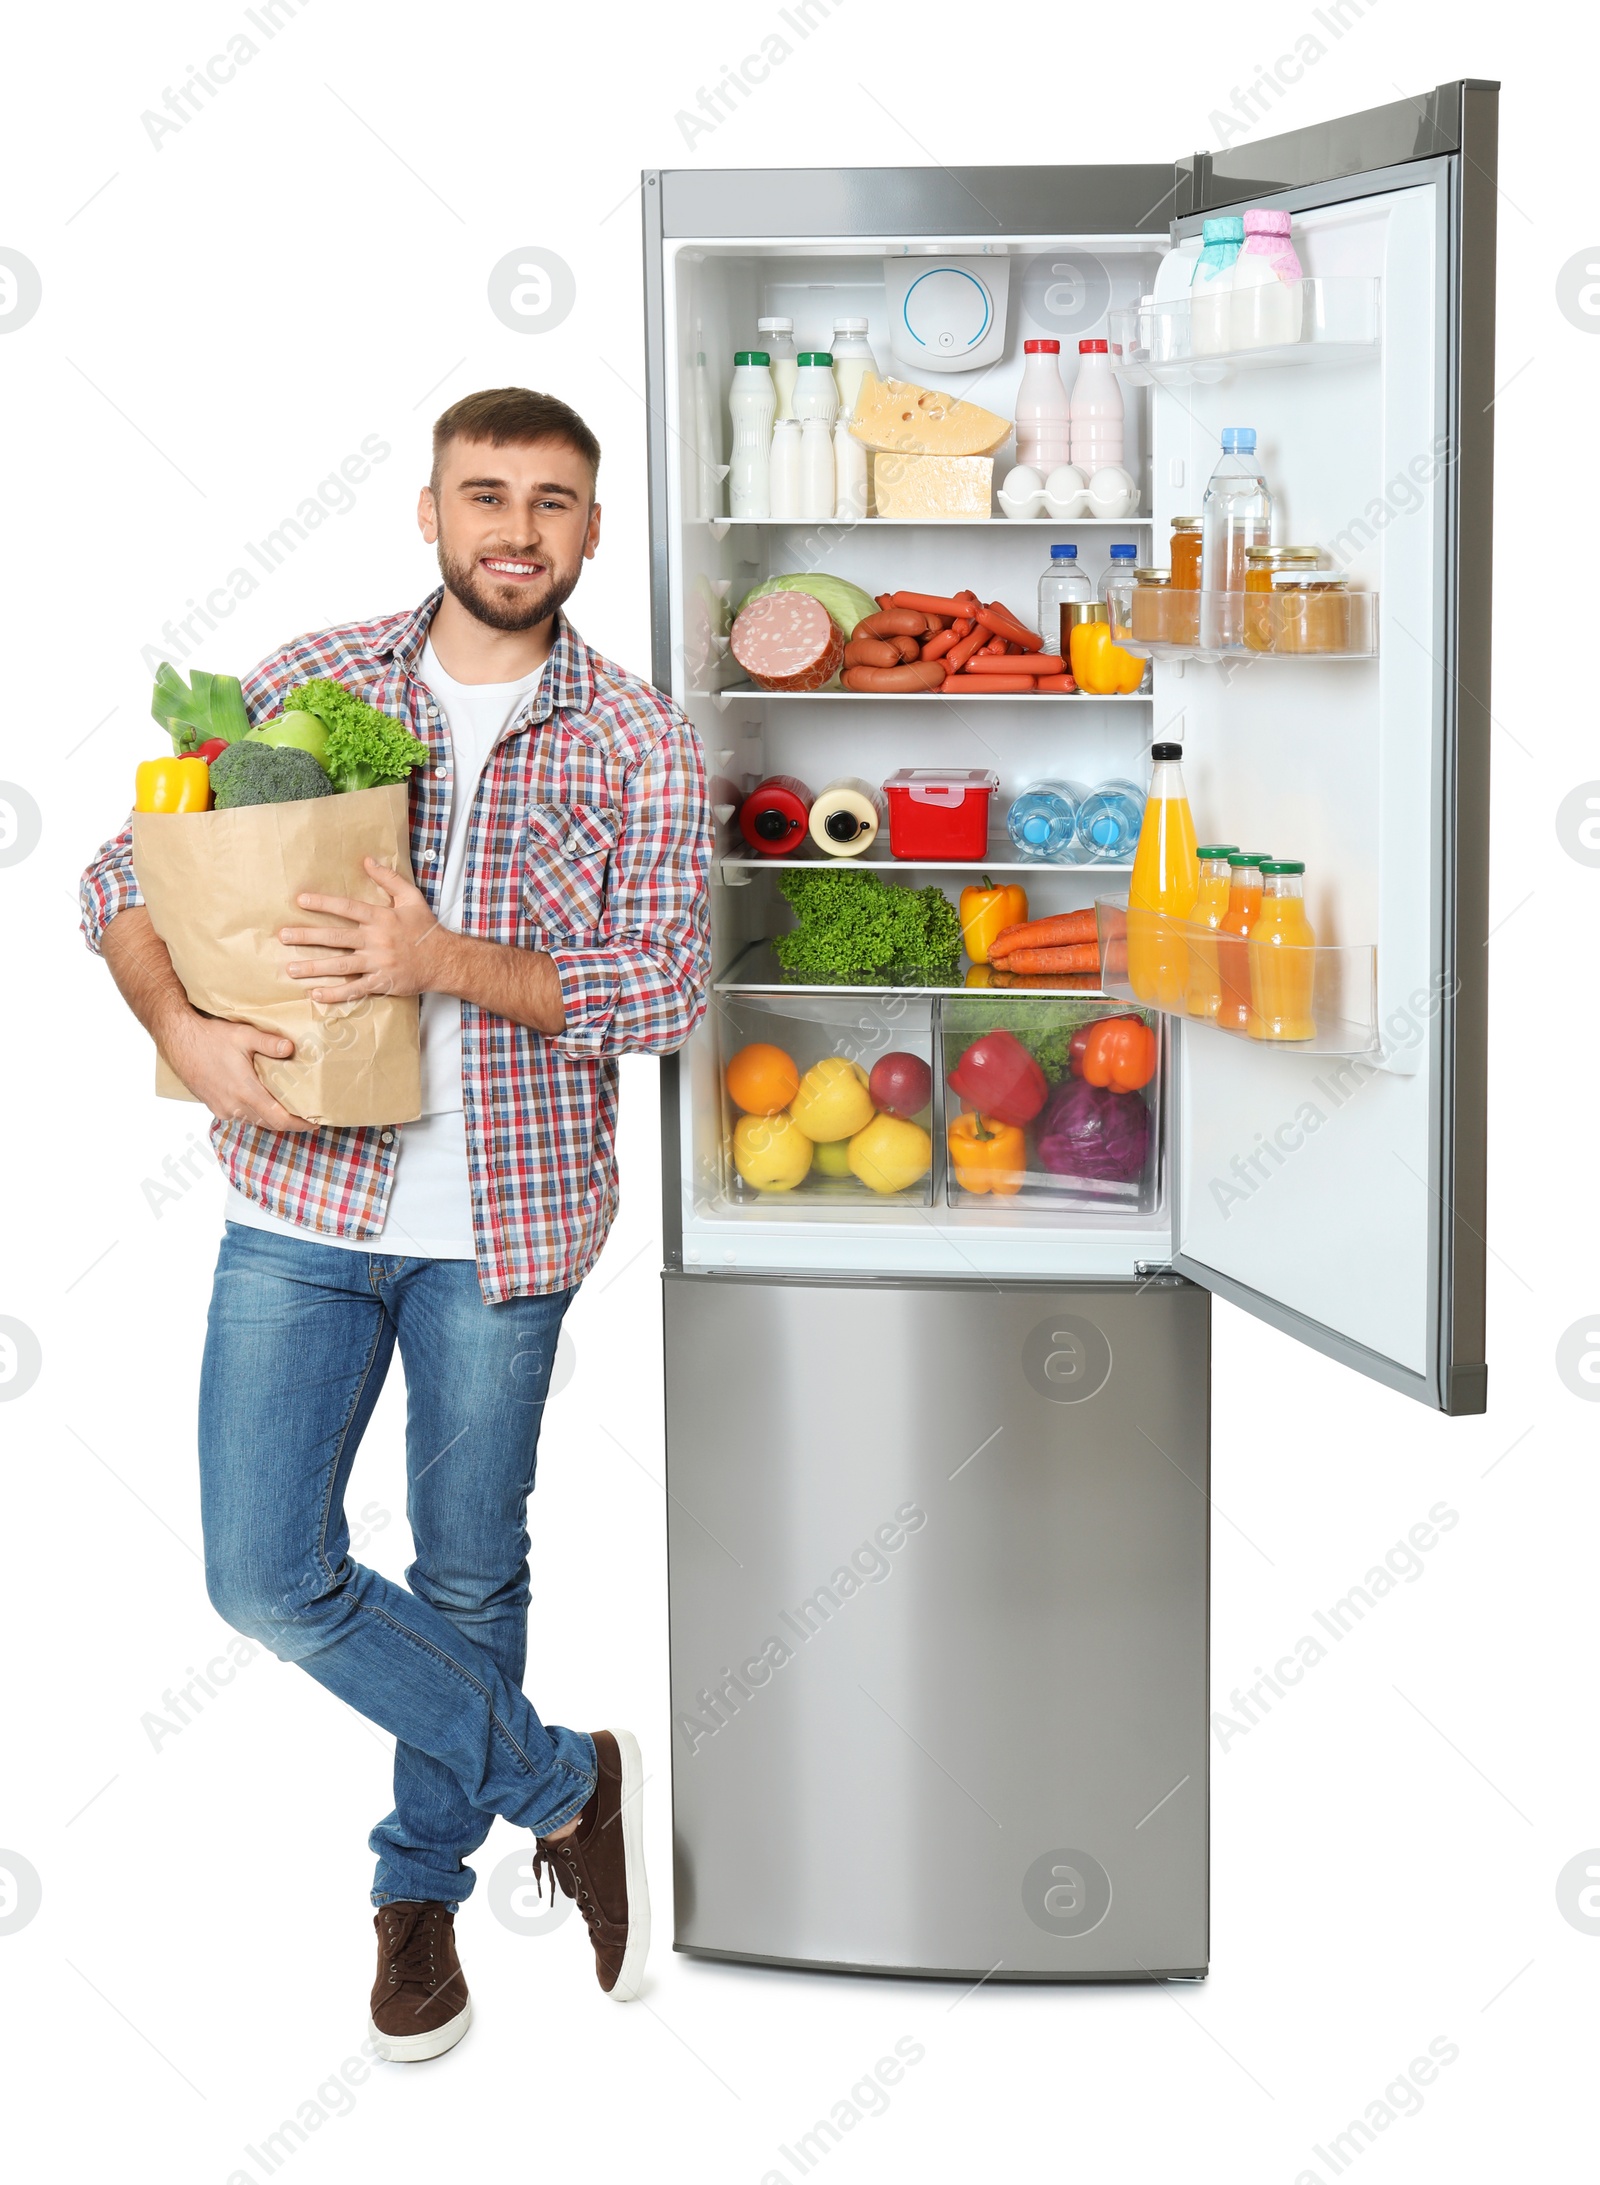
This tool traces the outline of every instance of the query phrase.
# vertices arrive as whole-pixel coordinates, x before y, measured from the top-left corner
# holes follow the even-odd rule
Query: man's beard
[[[475,620],[495,630],[514,633],[529,630],[550,617],[570,596],[578,580],[578,571],[565,579],[548,572],[543,584],[529,591],[520,586],[503,588],[510,596],[497,597],[490,591],[490,582],[479,569],[477,556],[469,561],[452,557],[441,537],[437,550],[439,568],[446,588]],[[513,552],[507,552],[506,559],[521,558]]]

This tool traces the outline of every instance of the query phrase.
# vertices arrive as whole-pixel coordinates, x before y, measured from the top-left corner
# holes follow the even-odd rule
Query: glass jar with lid
[[[1351,592],[1345,579],[1324,570],[1292,577],[1275,587],[1270,605],[1275,619],[1274,649],[1283,654],[1338,654],[1370,650],[1368,643],[1356,641],[1355,619],[1359,595]]]
[[[1124,611],[1129,634],[1137,641],[1172,642],[1174,635],[1172,626],[1174,601],[1171,572],[1168,568],[1143,567],[1132,570]]]
[[[1198,591],[1201,585],[1201,563],[1202,523],[1199,517],[1181,516],[1173,519],[1170,559],[1172,584],[1175,589]]]
[[[1247,595],[1272,594],[1296,579],[1305,577],[1320,568],[1321,551],[1314,547],[1261,545],[1246,547],[1244,589]],[[1276,650],[1280,619],[1270,599],[1247,598],[1244,609],[1243,632],[1246,646],[1255,651]]]

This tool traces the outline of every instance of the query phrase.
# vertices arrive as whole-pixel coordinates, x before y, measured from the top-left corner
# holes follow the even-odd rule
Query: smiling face
[[[442,448],[436,480],[421,492],[418,515],[424,539],[437,547],[440,572],[448,591],[476,621],[505,633],[528,631],[549,618],[576,588],[583,561],[593,557],[599,541],[600,507],[593,501],[594,475],[582,453],[553,438],[503,446],[457,438]]]

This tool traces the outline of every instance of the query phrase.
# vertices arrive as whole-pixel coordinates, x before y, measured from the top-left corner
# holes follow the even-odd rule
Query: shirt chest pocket
[[[612,808],[579,803],[528,806],[523,865],[523,894],[525,914],[540,941],[591,941],[604,919],[611,859],[614,855],[619,815]]]

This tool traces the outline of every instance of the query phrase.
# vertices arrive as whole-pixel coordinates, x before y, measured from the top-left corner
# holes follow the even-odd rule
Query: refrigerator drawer
[[[676,1946],[690,1952],[792,1965],[956,1977],[1062,1980],[1200,1974],[1207,1964],[1207,1646],[1209,1298],[1173,1277],[1138,1286],[668,1275],[665,1280]]]

